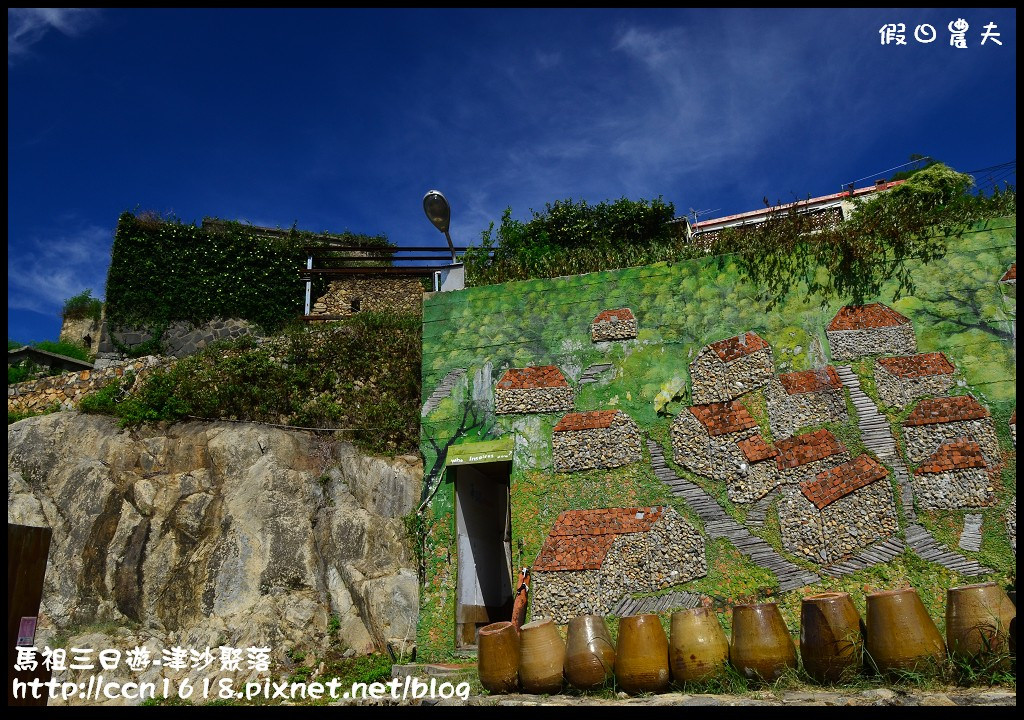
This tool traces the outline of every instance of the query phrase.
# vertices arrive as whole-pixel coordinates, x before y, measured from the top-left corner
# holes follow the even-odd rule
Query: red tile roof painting
[[[827,330],[836,331],[873,329],[899,326],[910,322],[908,318],[880,303],[874,303],[869,305],[859,306],[843,306],[828,325]]]
[[[799,467],[846,451],[846,449],[828,429],[821,429],[814,432],[788,438],[776,442],[775,446],[779,454],[775,461],[779,470],[789,469]]]
[[[906,356],[879,358],[877,362],[886,370],[893,375],[905,378],[910,378],[951,374],[956,370],[943,353],[939,352],[928,353]]]
[[[801,482],[800,488],[804,496],[820,510],[837,500],[859,489],[888,476],[888,470],[868,455],[861,455],[855,459],[820,473],[812,480]]]
[[[621,309],[607,310],[603,311],[596,316],[593,322],[595,324],[603,322],[615,322],[633,320],[634,316],[629,308],[619,308]]]
[[[663,507],[645,507],[641,508],[614,508],[565,511],[559,514],[533,566],[534,571],[593,570],[600,568],[616,537],[622,534],[647,532],[662,515]]]
[[[722,362],[728,363],[740,358],[769,347],[767,343],[756,333],[751,331],[737,336],[712,343],[708,346],[715,352]]]
[[[990,416],[990,412],[971,395],[962,396],[944,397],[922,400],[904,422],[904,426],[916,426],[982,419]]]
[[[610,427],[617,414],[622,411],[616,410],[603,410],[580,413],[571,413],[564,416],[553,429],[553,432],[577,431],[606,428]]]
[[[955,470],[977,468],[987,468],[987,464],[983,456],[979,443],[969,438],[963,437],[943,444],[915,470],[915,475],[945,472]]]
[[[1014,261],[1010,266],[1004,275],[1000,278],[1000,282],[1015,282],[1016,276],[1016,264]]]
[[[757,426],[757,424],[743,405],[737,401],[711,403],[700,405],[695,405],[689,408],[691,413],[703,424],[708,431],[710,436],[717,436],[752,428]]]
[[[556,387],[567,387],[568,384],[560,370],[555,365],[520,368],[509,368],[496,385],[501,389],[534,389]]]
[[[842,389],[842,383],[835,368],[830,365],[822,369],[814,369],[805,371],[786,373],[778,377],[788,395],[836,390]]]
[[[748,438],[741,440],[736,443],[746,459],[752,463],[758,462],[775,457],[779,454],[776,449],[766,443],[759,433]]]

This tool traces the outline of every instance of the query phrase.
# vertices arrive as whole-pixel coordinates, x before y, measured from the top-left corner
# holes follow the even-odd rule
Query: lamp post
[[[429,190],[423,198],[423,205],[425,213],[432,224],[445,235],[447,241],[451,251],[452,264],[456,264],[456,256],[453,244],[449,234],[450,220],[450,206],[444,195],[439,190]]]

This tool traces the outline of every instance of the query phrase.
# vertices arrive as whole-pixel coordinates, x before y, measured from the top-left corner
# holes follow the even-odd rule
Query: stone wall
[[[899,532],[898,516],[889,481],[883,479],[872,483],[832,502],[820,510],[796,486],[788,487],[783,491],[783,498],[779,505],[779,518],[783,547],[796,556],[821,564],[833,563],[860,549]]]
[[[747,461],[735,443],[756,434],[757,427],[711,437],[706,428],[693,415],[688,408],[684,408],[673,423],[670,432],[675,462],[698,474],[718,480],[730,480],[739,476]]]
[[[775,489],[782,482],[775,462],[773,458],[767,458],[757,462],[749,462],[746,468],[728,480],[727,493],[730,500],[735,503],[752,503],[763,497]]]
[[[362,311],[385,311],[422,314],[422,298],[424,290],[419,277],[366,277],[357,275],[331,282],[326,293],[312,304],[310,316],[348,317]]]
[[[495,388],[495,414],[567,412],[574,409],[574,394],[572,388],[567,386],[524,389],[520,388]]]
[[[925,509],[955,509],[965,507],[977,507],[990,505],[993,500],[992,487],[989,472],[986,468],[965,468],[936,472],[917,472],[912,475],[912,485],[916,504]]]
[[[787,436],[804,427],[823,425],[830,422],[846,422],[848,418],[843,390],[837,389],[789,394],[777,377],[773,377],[765,391],[770,426],[773,434],[779,437]]]
[[[631,311],[627,308],[604,311],[597,316],[592,324],[591,334],[592,342],[624,340],[636,338],[638,331],[637,322]]]
[[[154,356],[147,356],[142,358],[123,361],[102,369],[85,370],[67,373],[8,386],[8,411],[17,413],[34,412],[42,412],[58,406],[62,409],[73,409],[86,396],[102,388],[112,381],[123,376],[127,372],[134,372],[137,378],[143,376],[155,367],[168,364],[171,360]]]
[[[771,349],[767,347],[727,363],[722,361],[710,346],[705,346],[690,365],[690,371],[692,383],[692,400],[694,404],[702,404],[728,401],[766,385],[773,375],[774,369]]]
[[[916,338],[912,325],[908,323],[902,325],[877,328],[850,330],[827,330],[826,334],[828,339],[832,361],[855,360],[866,356],[879,354],[902,355],[916,354],[917,350]]]
[[[242,319],[224,319],[216,318],[198,326],[188,322],[182,321],[172,322],[161,335],[160,342],[164,349],[164,354],[177,358],[188,356],[218,341],[235,339],[244,335],[259,335],[256,325]],[[144,329],[125,328],[113,331],[113,336],[122,347],[132,348],[152,340],[152,335]],[[118,348],[109,336],[110,328],[104,324],[103,337],[99,346],[99,352],[106,357],[118,357]]]
[[[874,376],[879,397],[888,406],[902,409],[913,403],[916,399],[928,396],[944,395],[953,384],[953,374],[940,374],[917,377],[899,377],[891,373],[876,361],[874,368]]]
[[[1000,458],[997,438],[992,419],[988,417],[975,420],[967,420],[923,425],[903,426],[903,431],[907,456],[911,463],[920,463],[931,455],[944,443],[964,437],[972,438],[979,444],[986,461],[993,466],[999,464]]]
[[[81,318],[64,318],[59,336],[61,340],[65,340],[74,344],[80,345],[87,349],[89,353],[95,355],[99,350],[101,340],[102,320],[94,320],[91,316]]]
[[[558,624],[564,624],[577,615],[592,614],[607,615],[624,595],[654,591],[707,575],[704,540],[693,525],[671,508],[666,508],[661,518],[646,532],[622,534],[616,537],[599,570],[535,572],[532,579],[533,595],[531,617],[552,617]]]
[[[796,484],[814,478],[820,473],[826,471],[851,460],[851,455],[847,450],[824,458],[794,467],[779,470],[780,484]]]
[[[558,431],[552,433],[552,454],[555,471],[568,472],[595,469],[613,468],[642,460],[641,438],[638,426],[626,413],[617,412],[609,427],[570,431]]]

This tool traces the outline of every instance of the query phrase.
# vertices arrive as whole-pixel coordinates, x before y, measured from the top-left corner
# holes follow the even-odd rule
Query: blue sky
[[[276,227],[385,234],[400,246],[444,243],[422,213],[421,198],[428,189],[442,189],[452,205],[452,238],[469,245],[508,205],[519,219],[557,199],[665,198],[681,216],[694,208],[716,216],[758,208],[771,201],[831,193],[857,179],[862,186],[915,153],[933,156],[964,172],[1016,160],[1016,11],[966,8],[839,10],[198,10],[8,10],[8,336],[23,341],[57,339],[62,301],[88,287],[102,295],[115,221],[124,210],[153,210],[193,222],[214,216]],[[906,45],[882,45],[879,30],[885,23],[905,23]],[[962,17],[968,23],[965,49],[950,46],[948,24]],[[926,22],[938,31],[934,43],[916,42],[913,28]],[[1002,45],[981,41],[984,25],[994,22]]]

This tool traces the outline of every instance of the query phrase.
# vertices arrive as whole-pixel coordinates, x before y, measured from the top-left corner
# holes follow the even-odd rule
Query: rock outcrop
[[[8,427],[8,522],[53,528],[36,646],[67,641],[97,649],[147,646],[155,657],[173,646],[195,649],[269,647],[271,658],[280,659],[292,650],[316,654],[340,645],[361,654],[391,646],[408,651],[414,641],[418,609],[418,588],[414,556],[402,518],[416,507],[422,473],[421,459],[411,456],[386,459],[363,456],[349,444],[256,424],[190,422],[121,432],[111,418],[64,412],[27,419]],[[157,667],[125,677],[135,681],[185,677],[190,671]],[[257,675],[243,664],[234,677],[238,681]],[[209,670],[196,673],[196,679],[210,677]]]

